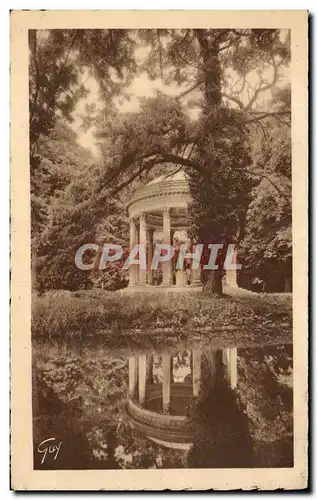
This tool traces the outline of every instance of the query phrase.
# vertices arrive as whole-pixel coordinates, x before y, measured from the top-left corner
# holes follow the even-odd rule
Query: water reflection
[[[211,345],[204,345],[157,352],[126,353],[114,354],[95,352],[93,347],[81,356],[68,356],[67,360],[34,365],[34,401],[33,405],[34,439],[34,466],[41,469],[78,468],[158,468],[197,467],[293,467],[293,405],[292,382],[292,345],[281,345],[250,349],[232,347],[215,351]],[[50,456],[41,464],[43,456],[37,451],[40,443],[51,436],[63,442],[59,456],[55,461]]]

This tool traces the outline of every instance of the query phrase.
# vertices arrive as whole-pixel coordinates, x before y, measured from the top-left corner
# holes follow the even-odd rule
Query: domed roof
[[[148,183],[141,186],[135,191],[127,206],[129,217],[137,217],[139,214],[148,212],[148,225],[155,228],[162,227],[162,210],[165,208],[173,209],[173,214],[171,218],[171,227],[175,229],[184,229],[186,226],[186,215],[187,207],[191,199],[189,184],[187,174],[182,170],[176,168],[174,173],[159,176]]]
[[[182,170],[180,170],[172,174],[170,174],[162,175],[154,179],[145,185],[149,185],[170,181],[188,181],[188,179],[186,173]]]

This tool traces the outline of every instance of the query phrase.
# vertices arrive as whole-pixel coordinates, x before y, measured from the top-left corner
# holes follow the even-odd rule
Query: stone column
[[[135,221],[136,220],[132,218],[131,217],[129,221],[130,223],[130,252],[132,249],[137,243],[137,229]],[[137,270],[135,265],[130,265],[129,270],[129,287],[133,287],[136,285],[137,281]]]
[[[206,359],[208,363],[210,379],[210,382],[211,386],[214,386],[217,380],[218,371],[217,354],[217,353],[211,345],[210,347],[205,349],[206,355],[207,353]]]
[[[143,246],[145,253],[146,251],[146,246],[147,242],[146,235],[147,230],[146,217],[144,213],[143,212],[140,216],[140,223],[139,240],[139,244]],[[147,271],[139,266],[139,281],[138,281],[140,285],[146,285],[146,283]]]
[[[167,414],[168,413],[169,413],[170,406],[171,376],[171,356],[165,353],[162,357],[163,382],[162,387],[163,393],[162,391],[163,405],[163,412]]]
[[[147,360],[146,355],[139,355],[138,362],[139,387],[139,402],[140,406],[144,406],[145,401],[146,387],[146,374]]]
[[[227,349],[227,369],[228,379],[231,389],[235,389],[237,385],[237,348],[231,348]]]
[[[169,208],[165,208],[163,214],[163,243],[171,245],[171,229],[170,210]],[[162,284],[165,286],[172,286],[171,260],[170,260],[166,262],[163,262],[163,279]]]
[[[187,286],[188,275],[187,274],[183,269],[178,269],[180,270],[176,270],[176,282],[175,284],[176,288],[186,288]]]
[[[170,261],[171,282],[172,285],[174,285],[176,276],[175,269],[174,258],[172,257]],[[171,229],[170,234],[170,243],[173,247],[174,243],[174,239],[175,229]],[[171,216],[171,211],[170,214]]]
[[[229,350],[225,349],[223,350],[222,351],[222,362],[224,366],[227,366],[228,360],[228,355],[227,351]]]
[[[226,275],[225,280],[227,285],[229,285],[233,287],[238,287],[237,280],[237,270],[235,269],[226,269]],[[232,264],[236,264],[237,262],[237,251],[235,247],[233,255]]]
[[[200,349],[193,349],[192,352],[192,369],[193,391],[193,396],[197,396],[199,395],[201,379],[201,353]]]
[[[201,286],[201,269],[200,267],[197,269],[192,269],[192,279],[191,286],[196,287]]]
[[[130,356],[129,359],[129,394],[130,398],[134,398],[136,394],[137,382],[137,358],[134,356]]]
[[[153,283],[153,272],[150,266],[152,261],[153,255],[153,236],[154,230],[151,228],[147,228],[147,276],[147,280],[148,284],[152,285]]]
[[[146,383],[149,384],[153,384],[153,355],[148,355],[147,358],[147,370]]]
[[[226,284],[233,287],[238,287],[237,282],[237,277],[236,270],[226,270]]]

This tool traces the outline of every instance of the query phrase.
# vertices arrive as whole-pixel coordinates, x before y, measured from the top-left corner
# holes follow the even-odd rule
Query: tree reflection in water
[[[188,420],[189,434],[193,443],[188,456],[188,467],[193,468],[198,467],[202,468],[207,467],[211,468],[252,467],[254,462],[252,441],[248,424],[248,418],[240,406],[236,391],[232,389],[223,373],[222,352],[209,353],[214,357],[215,364],[213,374],[211,374],[211,368],[206,356],[204,356],[201,368],[202,383],[200,396],[193,400],[189,408]]]

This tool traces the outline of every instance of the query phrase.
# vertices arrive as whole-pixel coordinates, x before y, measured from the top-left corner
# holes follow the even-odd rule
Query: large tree
[[[29,118],[32,238],[32,265],[36,275],[37,287],[41,290],[48,288],[75,288],[90,283],[90,276],[74,268],[74,254],[78,244],[87,238],[95,239],[97,228],[107,211],[94,207],[95,218],[88,208],[89,202],[93,195],[98,175],[96,168],[96,159],[92,158],[92,154],[77,143],[77,136],[68,125],[75,119],[73,113],[79,101],[87,96],[88,90],[85,85],[88,78],[93,77],[98,81],[100,92],[105,102],[121,92],[122,85],[129,82],[136,66],[133,56],[134,44],[126,30],[29,30],[30,57],[29,62]]]
[[[151,176],[159,164],[170,173],[172,164],[185,169],[189,176],[194,201],[190,211],[190,234],[196,241],[234,243],[244,237],[245,219],[256,175],[253,167],[250,135],[251,129],[265,135],[268,118],[289,122],[290,110],[288,105],[269,108],[261,102],[262,96],[278,85],[284,67],[289,63],[289,36],[277,30],[195,29],[163,30],[54,30],[46,32],[30,31],[30,150],[31,176],[45,179],[47,162],[43,162],[40,151],[41,141],[51,133],[60,117],[70,121],[77,102],[86,92],[84,81],[87,73],[93,75],[99,83],[104,109],[98,113],[87,109],[86,125],[94,122],[97,126],[104,158],[88,198],[77,199],[77,207],[69,211],[70,221],[65,227],[78,226],[79,214],[86,210],[91,214],[91,227],[95,232],[105,213],[105,203],[115,201],[123,190],[131,190],[135,183],[146,176]],[[158,92],[155,97],[141,99],[138,112],[123,114],[116,110],[114,97],[126,98],[132,78],[143,73],[168,85],[174,84],[174,96]],[[211,293],[222,292],[221,280],[222,258],[220,268],[208,274],[205,287]],[[144,48],[144,57],[137,59],[136,48]],[[82,182],[87,182],[87,174],[83,172]],[[276,186],[276,179],[272,176],[270,181]],[[35,206],[37,213],[44,208]],[[264,175],[257,172],[258,179]],[[107,214],[113,214],[111,207]],[[74,234],[75,229],[66,234]]]
[[[111,188],[115,194],[127,186],[135,179],[151,170],[155,165],[170,162],[183,167],[188,173],[194,202],[190,210],[190,233],[197,241],[222,243],[237,242],[242,235],[253,183],[251,172],[250,130],[254,127],[264,132],[263,121],[272,116],[289,121],[290,108],[270,110],[258,106],[261,96],[276,85],[281,75],[281,69],[289,63],[289,37],[284,38],[279,30],[260,30],[210,29],[198,30],[189,29],[185,30],[143,30],[136,35],[150,50],[139,71],[146,71],[151,78],[160,78],[167,84],[174,82],[180,85],[180,93],[172,98],[159,93],[155,98],[143,99],[138,113],[130,113],[118,120],[115,127],[108,127],[104,115],[103,126],[103,135],[114,137],[112,166],[107,168],[103,188]],[[222,293],[221,279],[222,259],[219,259],[219,270],[208,272],[205,287],[210,293]],[[190,118],[187,112],[192,107],[197,119]]]
[[[33,268],[35,272],[34,284],[39,292],[52,289],[69,289],[90,288],[99,277],[107,289],[117,288],[125,284],[125,274],[119,265],[109,266],[100,273],[96,268],[92,272],[82,271],[77,268],[74,261],[75,255],[80,246],[89,242],[99,244],[101,249],[104,242],[127,245],[128,221],[125,214],[123,196],[115,196],[106,200],[102,203],[93,203],[100,185],[101,165],[97,160],[93,161],[90,152],[77,143],[75,133],[64,123],[58,122],[47,138],[42,139],[40,147],[42,175],[32,178],[33,252],[34,250]],[[44,214],[36,209],[39,204],[43,208],[45,216],[39,217]],[[85,254],[84,259],[96,256]],[[37,193],[37,198],[33,193]]]
[[[56,131],[62,120],[66,123],[71,123],[74,119],[73,112],[80,99],[87,96],[88,89],[84,84],[90,75],[98,81],[101,94],[106,101],[120,92],[123,84],[127,84],[130,80],[136,65],[133,56],[134,43],[129,37],[129,33],[124,30],[56,30],[29,30],[29,37],[30,56],[29,61],[29,123],[31,188],[32,194],[31,207],[33,215],[33,233],[37,234],[45,216],[45,209],[39,199],[43,196],[47,196],[52,188],[52,171],[57,167],[48,164],[46,150],[50,143],[55,141]],[[72,151],[74,148],[74,138],[70,129],[64,129],[64,146],[69,138]],[[63,148],[60,135],[59,139],[60,149],[59,163],[63,163],[68,147]]]

